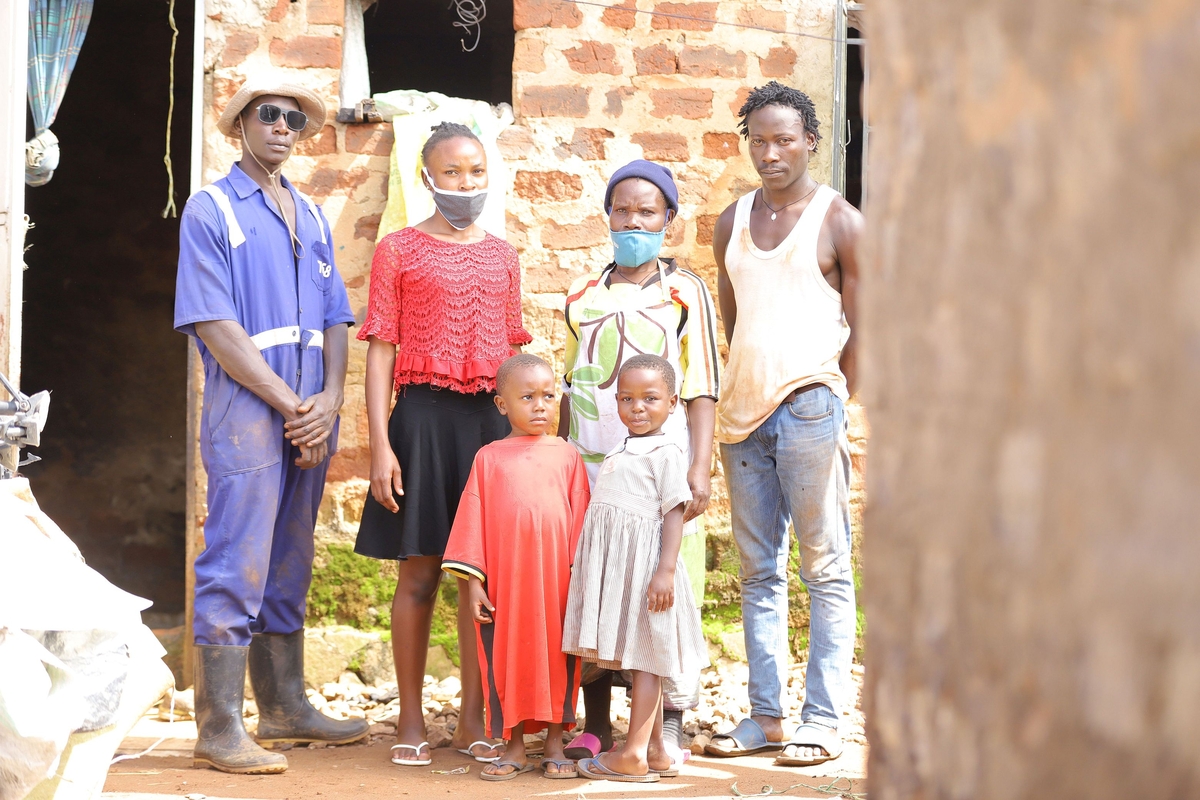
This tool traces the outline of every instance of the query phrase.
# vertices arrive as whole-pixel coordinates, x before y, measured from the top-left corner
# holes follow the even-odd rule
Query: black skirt
[[[495,406],[493,392],[462,394],[449,389],[438,389],[422,384],[402,387],[389,421],[389,441],[400,465],[404,494],[395,496],[400,511],[394,514],[378,503],[368,491],[355,547],[355,553],[379,559],[403,559],[413,556],[443,556],[452,524],[477,451],[485,445],[508,435],[511,427]]]

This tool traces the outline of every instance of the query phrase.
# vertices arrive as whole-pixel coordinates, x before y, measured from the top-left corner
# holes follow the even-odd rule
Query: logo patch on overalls
[[[319,259],[318,260],[318,270],[323,278],[328,278],[331,276],[332,266]]]

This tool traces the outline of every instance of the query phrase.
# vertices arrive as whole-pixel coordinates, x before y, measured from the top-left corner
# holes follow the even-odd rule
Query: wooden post
[[[23,254],[26,226],[24,210],[24,153],[28,20],[27,3],[11,2],[0,4],[0,55],[0,72],[0,357],[0,368],[14,385],[19,385],[22,317]]]

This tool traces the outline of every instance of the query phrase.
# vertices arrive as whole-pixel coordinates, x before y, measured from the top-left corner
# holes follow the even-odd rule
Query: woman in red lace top
[[[368,312],[357,338],[369,341],[365,382],[371,457],[371,485],[354,550],[374,558],[399,560],[399,579],[392,609],[392,637],[401,708],[391,760],[402,765],[430,764],[421,697],[432,613],[441,574],[441,561],[460,498],[478,448],[507,435],[509,428],[493,402],[498,365],[532,338],[522,326],[519,262],[514,248],[476,225],[487,184],[486,156],[476,136],[465,126],[443,123],[435,128],[423,151],[425,185],[433,191],[437,211],[426,221],[386,236],[377,246],[372,265]],[[465,589],[461,589],[458,617],[463,697],[453,745],[481,760],[493,760],[500,752],[486,740],[475,634]]]

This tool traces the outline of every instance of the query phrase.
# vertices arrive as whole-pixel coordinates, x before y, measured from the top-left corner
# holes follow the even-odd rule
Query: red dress
[[[492,624],[476,625],[489,736],[511,739],[513,725],[526,721],[525,733],[536,733],[550,721],[573,728],[580,673],[579,658],[562,653],[562,634],[572,564],[590,494],[584,462],[573,447],[555,436],[520,436],[495,441],[479,450],[458,508],[441,568],[461,578],[480,577],[495,608]]]
[[[488,233],[479,243],[463,244],[442,241],[415,228],[405,228],[385,236],[378,245],[373,258],[367,315],[356,337],[365,341],[371,336],[398,345],[394,375],[394,389],[410,384],[428,384],[468,394],[494,390],[494,377],[500,364],[512,354],[512,345],[528,344],[533,338],[522,326],[520,268],[516,249]]]

